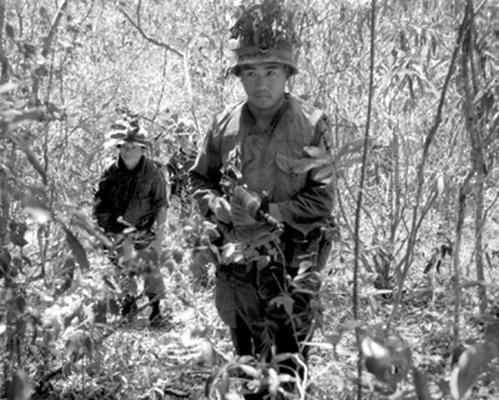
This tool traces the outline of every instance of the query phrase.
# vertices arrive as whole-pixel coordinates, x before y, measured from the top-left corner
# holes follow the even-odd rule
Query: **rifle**
[[[261,205],[257,212],[255,219],[258,221],[262,221],[267,223],[277,230],[282,231],[284,230],[284,225],[268,213],[268,203],[269,205],[268,193],[265,192],[260,196],[254,193],[248,189],[246,184],[244,183],[242,173],[233,165],[229,165],[223,168],[220,183],[223,193],[229,202],[232,197],[235,188],[239,186],[243,187],[246,197],[243,202],[248,202],[257,197],[261,199]]]

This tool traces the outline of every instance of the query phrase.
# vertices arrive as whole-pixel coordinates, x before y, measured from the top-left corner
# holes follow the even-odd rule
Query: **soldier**
[[[122,293],[121,312],[122,316],[132,316],[137,309],[137,285],[133,275],[144,272],[144,292],[151,304],[150,322],[152,326],[158,326],[163,322],[160,307],[160,298],[164,296],[165,287],[158,265],[166,221],[167,199],[166,182],[160,167],[146,156],[147,148],[150,144],[145,130],[139,127],[136,120],[127,119],[114,125],[110,135],[119,151],[116,161],[106,169],[100,180],[95,197],[94,214],[98,224],[114,243],[114,251],[109,251],[108,256],[116,268]],[[151,261],[140,267],[133,263],[133,253],[139,251],[151,253],[155,256],[144,258]]]
[[[290,16],[285,9],[267,9],[280,3],[265,1],[262,5],[253,7],[245,11],[230,31],[235,60],[231,72],[240,79],[247,98],[216,115],[206,135],[195,163],[190,172],[191,185],[202,215],[216,223],[220,236],[213,244],[221,246],[233,243],[242,250],[239,257],[223,261],[216,266],[216,306],[222,320],[229,326],[232,340],[237,354],[254,356],[258,360],[270,361],[276,354],[293,353],[293,357],[279,363],[279,371],[298,378],[304,378],[303,363],[307,361],[308,347],[303,343],[310,340],[321,309],[318,294],[321,282],[319,272],[323,268],[332,244],[325,233],[330,225],[333,203],[333,187],[321,181],[318,167],[299,168],[311,160],[305,150],[311,146],[326,152],[330,151],[332,141],[325,113],[285,91],[288,79],[299,72],[294,57],[295,38]],[[245,399],[262,399],[268,394],[263,387],[255,393],[245,393]]]

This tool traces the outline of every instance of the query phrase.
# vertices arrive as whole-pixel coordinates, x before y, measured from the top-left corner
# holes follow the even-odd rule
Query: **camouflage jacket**
[[[129,171],[120,158],[105,171],[99,183],[98,189],[95,195],[94,214],[99,225],[108,233],[119,233],[128,226],[118,222],[119,216],[139,230],[151,229],[159,210],[163,207],[168,207],[166,182],[160,167],[144,156],[134,170]]]
[[[213,123],[206,135],[195,164],[190,171],[190,177],[193,193],[199,204],[202,213],[208,218],[211,213],[208,206],[213,197],[222,195],[221,181],[222,171],[230,165],[234,165],[242,174],[244,182],[250,190],[260,194],[266,192],[270,203],[270,212],[289,227],[305,236],[325,222],[332,213],[334,191],[332,185],[326,185],[316,179],[317,169],[313,168],[305,172],[297,172],[293,166],[308,156],[304,150],[305,146],[316,146],[330,151],[331,139],[327,118],[324,113],[299,99],[286,94],[286,101],[276,116],[270,130],[264,133],[258,130],[246,102],[239,103],[215,116]],[[251,240],[251,231],[258,232],[262,223],[258,222],[253,226],[236,228],[245,231],[241,234]]]

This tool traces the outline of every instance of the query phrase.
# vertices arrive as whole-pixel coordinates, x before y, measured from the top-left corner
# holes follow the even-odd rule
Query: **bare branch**
[[[146,40],[154,44],[159,47],[163,48],[173,53],[182,58],[184,58],[184,54],[180,51],[172,46],[166,43],[152,37],[145,33],[140,24],[140,21],[136,22],[121,8],[119,10],[123,15]]]
[[[0,61],[1,65],[0,84],[6,83],[8,81],[9,69],[9,61],[5,53],[3,46],[3,36],[5,21],[5,0],[0,0]]]
[[[52,23],[48,34],[45,38],[43,44],[42,53],[41,53],[44,58],[48,56],[52,43],[57,32],[58,27],[62,17],[67,7],[69,0],[64,0],[60,6],[54,18]],[[38,101],[38,94],[40,82],[40,76],[35,75],[33,79],[32,93],[31,94],[30,102],[32,105],[36,105]]]

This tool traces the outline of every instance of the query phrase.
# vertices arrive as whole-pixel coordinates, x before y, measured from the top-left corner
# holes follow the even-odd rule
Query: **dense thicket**
[[[163,163],[185,140],[200,141],[213,113],[243,96],[237,80],[226,73],[230,63],[227,32],[238,8],[229,0],[140,0],[132,2],[99,0],[0,0],[0,179],[1,201],[0,230],[0,270],[2,302],[0,306],[1,383],[11,382],[18,398],[24,400],[23,388],[50,381],[64,364],[66,377],[81,358],[88,357],[102,340],[96,303],[103,298],[102,284],[91,278],[104,240],[91,220],[92,195],[99,175],[114,155],[105,145],[105,132],[118,116],[115,109],[128,109],[140,115],[141,122],[156,140],[154,158]],[[301,46],[297,55],[301,73],[291,82],[290,90],[327,111],[335,139],[334,171],[337,188],[336,213],[342,234],[326,271],[333,285],[348,285],[354,263],[354,242],[360,243],[360,296],[372,305],[359,313],[364,324],[380,308],[378,290],[397,294],[408,293],[425,296],[429,293],[434,303],[446,292],[445,312],[455,317],[451,341],[457,346],[465,334],[472,314],[484,315],[498,302],[499,222],[498,192],[499,116],[499,5],[496,1],[426,0],[386,0],[377,2],[375,27],[372,31],[371,2],[356,0],[307,0],[294,2]],[[369,142],[359,235],[355,234],[354,218],[360,181],[362,147],[365,136]],[[383,321],[404,326],[404,309],[396,306]],[[370,73],[374,78],[370,131],[366,133]],[[374,66],[370,58],[372,32],[375,46]],[[176,231],[171,238],[184,246]]]

